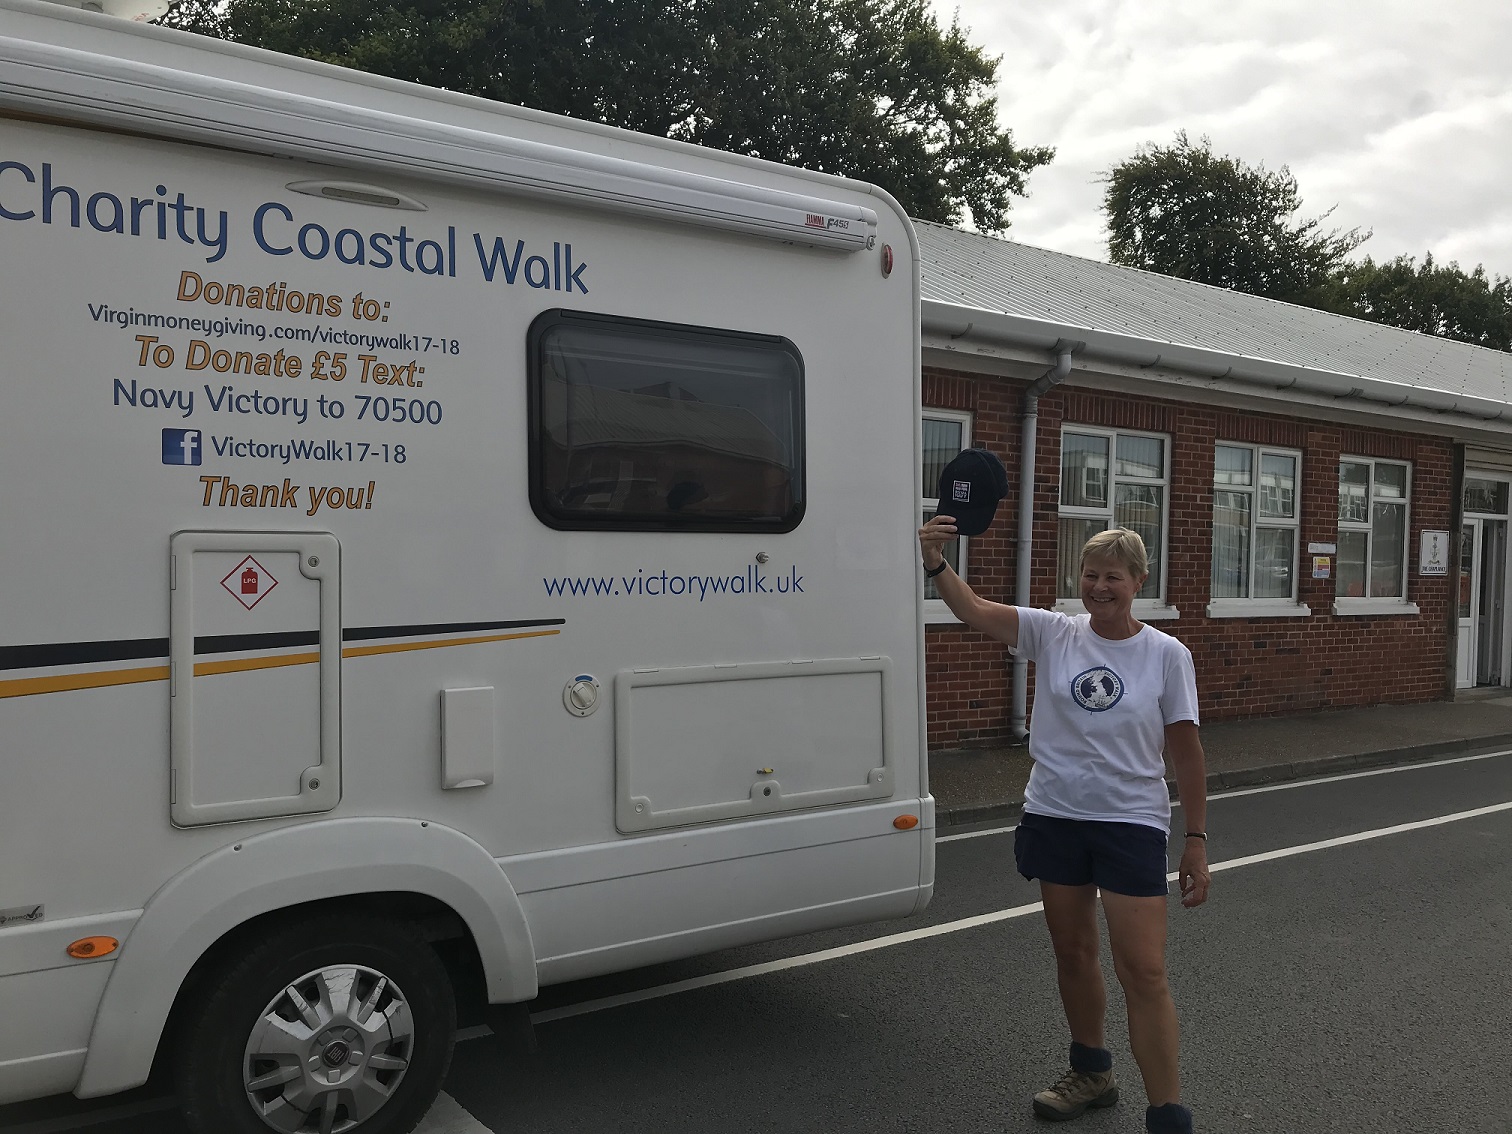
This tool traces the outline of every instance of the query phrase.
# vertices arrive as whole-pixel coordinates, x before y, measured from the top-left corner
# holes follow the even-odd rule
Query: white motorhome
[[[141,1085],[161,1058],[195,1131],[408,1130],[435,1095],[449,1058],[456,1011],[447,959],[472,963],[494,1005],[527,1003],[543,986],[758,940],[918,912],[932,892],[933,814],[922,753],[917,250],[907,216],[876,188],[27,0],[0,0],[0,861],[0,1103],[61,1092],[94,1097]]]

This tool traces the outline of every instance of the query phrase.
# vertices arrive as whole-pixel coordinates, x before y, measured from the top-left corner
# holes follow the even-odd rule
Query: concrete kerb
[[[1271,785],[1371,769],[1425,762],[1441,757],[1500,746],[1512,747],[1512,732],[1428,743],[1387,750],[1355,754],[1339,754],[1311,759],[1267,764],[1209,773],[1206,779],[1208,793]],[[941,809],[936,812],[936,827],[947,827],[1018,818],[1022,814],[1023,800],[1009,800]],[[1175,783],[1168,780],[1172,798],[1176,798]]]

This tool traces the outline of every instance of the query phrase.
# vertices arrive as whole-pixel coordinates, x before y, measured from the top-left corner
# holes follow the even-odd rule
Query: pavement
[[[1386,705],[1204,724],[1201,729],[1209,793],[1372,768],[1425,761],[1502,745],[1512,748],[1512,689],[1462,690],[1455,700],[1412,705]],[[1025,744],[930,752],[929,759],[930,790],[935,800],[938,827],[1017,817],[1032,762]]]

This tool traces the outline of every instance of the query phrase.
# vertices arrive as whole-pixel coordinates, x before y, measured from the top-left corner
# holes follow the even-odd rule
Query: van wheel
[[[253,941],[233,962],[198,985],[208,991],[201,1004],[188,1006],[191,1015],[177,1054],[177,1087],[181,1110],[194,1134],[307,1134],[408,1134],[437,1097],[451,1057],[457,1019],[452,983],[434,951],[410,927],[373,916],[323,916],[280,927]]]

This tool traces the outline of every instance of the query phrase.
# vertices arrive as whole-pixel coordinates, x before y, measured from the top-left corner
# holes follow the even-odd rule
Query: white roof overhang
[[[1454,419],[1476,432],[1489,429],[1512,436],[1512,405],[1499,401],[1227,352],[1061,322],[926,299],[921,302],[921,319],[927,347],[930,334],[965,342],[996,343],[1050,353],[1060,341],[1084,343],[1075,353],[1074,364],[1079,370],[1098,360],[1148,370],[1160,369],[1221,382],[1234,381],[1277,398],[1289,392],[1350,401],[1353,409],[1364,410],[1373,405],[1389,415],[1392,408],[1420,411],[1409,415],[1420,420],[1425,413]],[[1460,432],[1449,420],[1442,421],[1440,431]]]

